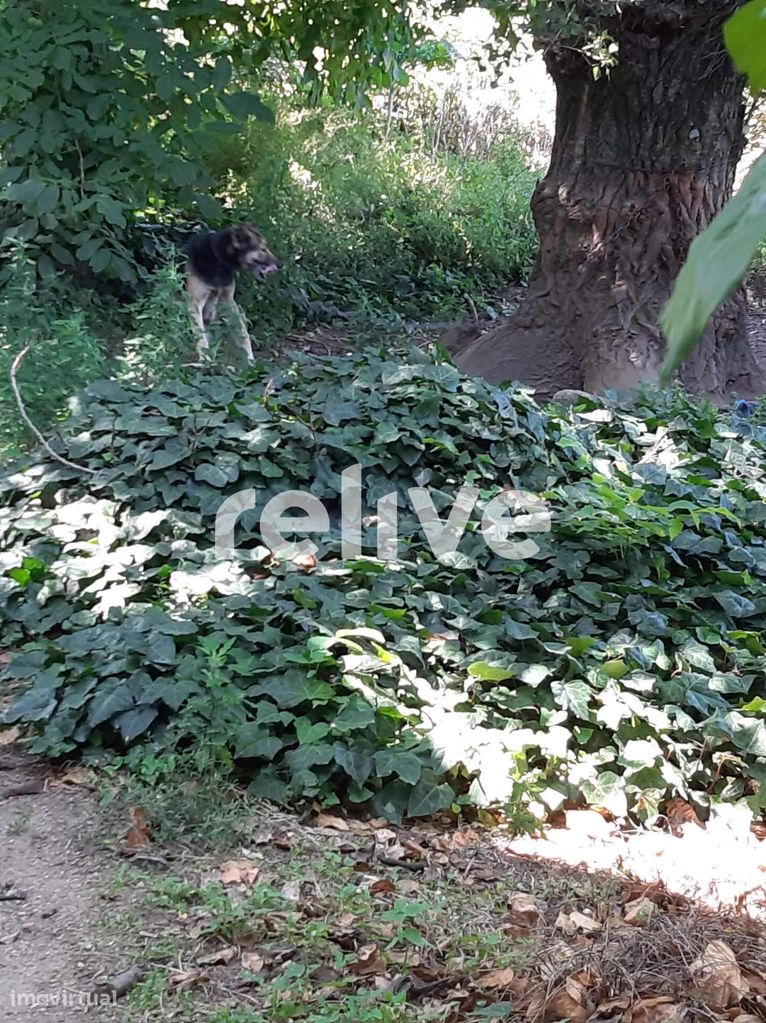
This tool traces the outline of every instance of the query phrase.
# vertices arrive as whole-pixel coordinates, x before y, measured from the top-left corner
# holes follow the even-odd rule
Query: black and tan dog
[[[188,247],[187,278],[186,285],[189,311],[198,339],[197,351],[199,358],[203,357],[210,343],[207,327],[215,317],[219,301],[230,305],[238,327],[241,346],[249,363],[253,361],[252,347],[245,320],[234,298],[236,272],[243,271],[262,279],[277,270],[279,266],[264,239],[250,224],[242,223],[223,230],[202,234],[194,237]]]

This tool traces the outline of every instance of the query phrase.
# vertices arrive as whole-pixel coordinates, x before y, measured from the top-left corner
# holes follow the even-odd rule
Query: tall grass
[[[448,317],[464,306],[464,297],[525,277],[535,253],[536,239],[528,207],[534,179],[513,139],[496,142],[485,159],[424,149],[417,140],[395,133],[387,137],[373,117],[362,120],[345,112],[331,111],[320,115],[295,112],[273,128],[257,123],[244,138],[229,139],[210,156],[213,169],[225,182],[228,198],[237,211],[252,218],[265,231],[286,267],[280,277],[252,298],[253,317],[265,326],[328,316],[338,311],[351,314],[396,315],[406,318]]]

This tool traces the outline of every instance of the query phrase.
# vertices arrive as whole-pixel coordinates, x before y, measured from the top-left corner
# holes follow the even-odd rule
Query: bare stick
[[[9,372],[10,382],[21,417],[28,429],[33,433],[44,448],[55,460],[71,468],[90,474],[96,474],[97,470],[77,464],[58,454],[50,445],[43,435],[30,419],[26,411],[19,389],[16,377],[19,368],[24,358],[32,346],[28,345],[18,352],[11,365]]]

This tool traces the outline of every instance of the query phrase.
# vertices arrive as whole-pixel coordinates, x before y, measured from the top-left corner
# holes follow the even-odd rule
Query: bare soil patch
[[[103,823],[93,793],[75,785],[56,783],[50,770],[9,746],[1,746],[0,757],[0,849],[0,1018],[14,1021],[46,1019],[50,1023],[63,1023],[83,1017],[91,1002],[91,1013],[102,998],[93,992],[120,959],[119,937],[104,926],[115,913],[115,904],[104,897],[116,868],[114,861],[100,845]],[[97,1007],[98,1020],[109,1021],[117,1018],[108,1003]]]

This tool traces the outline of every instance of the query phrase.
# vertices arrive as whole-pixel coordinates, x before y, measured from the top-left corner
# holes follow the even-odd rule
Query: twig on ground
[[[17,353],[9,369],[9,379],[19,412],[23,421],[27,427],[35,436],[51,457],[70,468],[89,474],[95,475],[97,470],[75,463],[58,454],[51,446],[44,436],[31,420],[26,410],[17,382],[16,375],[24,358],[32,346],[27,345]]]

